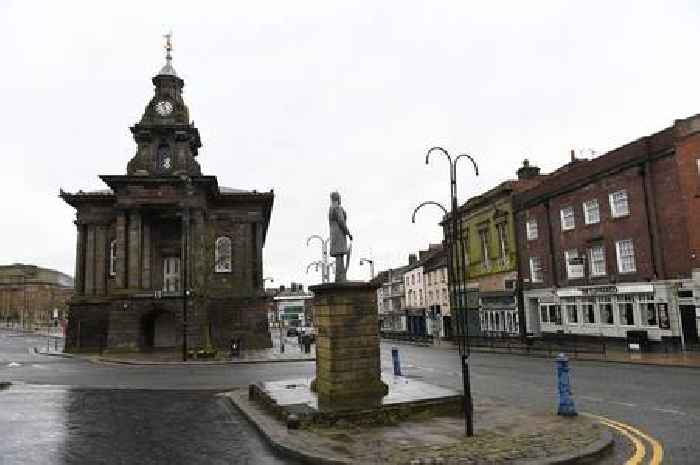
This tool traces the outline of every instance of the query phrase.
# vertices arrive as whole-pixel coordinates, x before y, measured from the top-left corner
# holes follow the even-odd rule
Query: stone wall
[[[317,330],[316,378],[313,386],[319,397],[319,405],[327,402],[338,404],[360,400],[379,400],[387,391],[387,387],[381,380],[380,353],[376,303],[376,285],[362,282],[349,282],[338,284],[327,284],[311,287],[314,294],[314,322]]]

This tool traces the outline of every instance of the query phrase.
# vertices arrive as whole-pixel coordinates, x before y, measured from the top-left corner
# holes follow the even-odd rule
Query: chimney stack
[[[412,265],[416,263],[417,262],[417,258],[416,254],[409,254],[409,258],[408,259],[409,265]]]
[[[573,149],[571,149],[570,152],[571,161],[572,163],[576,161],[575,150]]]
[[[528,159],[523,159],[523,166],[517,170],[517,175],[519,180],[530,179],[539,176],[540,172],[540,168],[535,166],[531,166]]]

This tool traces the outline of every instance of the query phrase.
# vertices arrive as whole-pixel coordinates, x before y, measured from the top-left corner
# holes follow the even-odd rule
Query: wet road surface
[[[36,386],[20,384],[0,392],[0,464],[44,465],[49,464],[95,464],[114,465],[129,464],[154,465],[158,464],[219,465],[229,464],[262,465],[297,464],[291,460],[276,456],[247,421],[237,414],[230,412],[223,400],[213,392],[195,391],[101,390],[74,389],[58,386]]]

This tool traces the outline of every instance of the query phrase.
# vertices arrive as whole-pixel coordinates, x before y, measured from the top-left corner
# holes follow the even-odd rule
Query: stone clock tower
[[[131,128],[136,145],[136,153],[127,164],[126,175],[100,175],[109,189],[90,192],[60,192],[60,197],[76,209],[77,243],[76,250],[75,295],[71,303],[66,347],[68,351],[121,350],[137,351],[195,349],[209,347],[227,347],[231,338],[241,339],[244,348],[262,348],[271,346],[263,288],[262,254],[273,203],[273,192],[246,191],[219,186],[216,176],[203,175],[197,159],[202,144],[198,130],[191,121],[183,96],[184,83],[172,66],[170,40],[168,36],[166,63],[153,79],[154,92],[139,122]]]
[[[128,165],[127,175],[182,175],[197,176],[201,175],[201,169],[195,158],[201,145],[199,133],[194,124],[190,122],[189,111],[182,97],[184,81],[178,77],[171,63],[170,48],[168,48],[166,64],[152,80],[155,87],[154,95],[148,104],[140,121],[131,130],[137,145],[137,153]]]

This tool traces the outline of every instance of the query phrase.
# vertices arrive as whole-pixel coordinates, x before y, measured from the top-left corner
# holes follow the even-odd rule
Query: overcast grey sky
[[[440,239],[439,211],[426,209],[413,226],[409,218],[414,207],[423,200],[449,201],[448,166],[438,157],[429,167],[424,164],[425,150],[439,144],[455,152],[470,152],[480,163],[482,176],[475,180],[465,163],[459,175],[460,202],[512,176],[525,156],[547,171],[567,162],[570,148],[605,151],[670,125],[676,119],[700,112],[699,3],[690,1],[526,1],[422,1],[258,1],[198,2],[186,1],[46,2],[0,1],[0,123],[4,134],[0,142],[0,263],[29,262],[73,273],[75,248],[74,211],[57,197],[59,187],[68,190],[103,188],[98,174],[123,174],[136,149],[128,128],[138,121],[152,93],[151,78],[164,63],[161,34],[174,30],[174,67],[186,83],[185,98],[204,142],[199,159],[205,174],[216,174],[222,186],[275,191],[276,199],[265,250],[265,275],[275,277],[275,284],[320,281],[319,274],[305,274],[306,265],[319,257],[319,246],[305,247],[308,234],[327,234],[328,193],[337,189],[341,193],[355,241],[350,279],[367,279],[370,272],[356,261],[372,252],[378,269],[403,264],[408,253]]]

